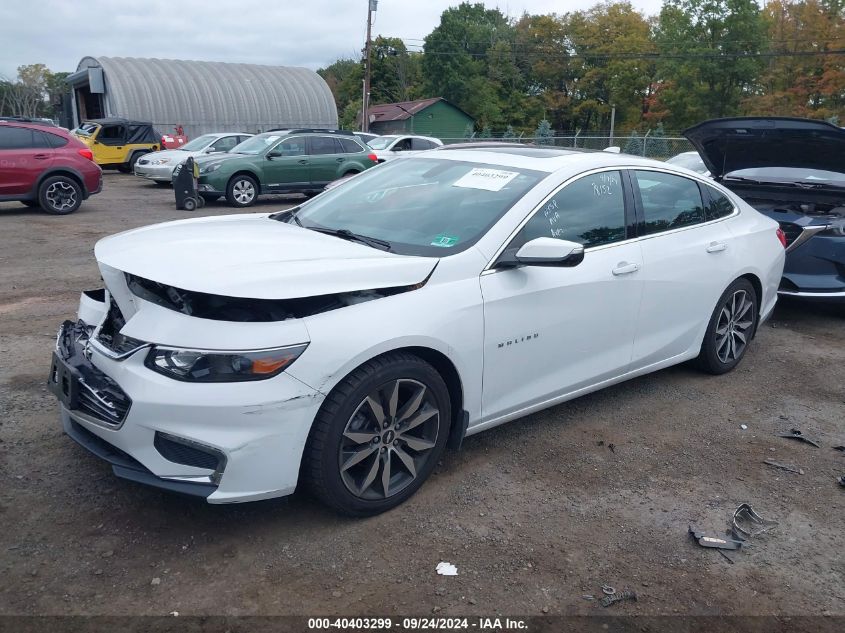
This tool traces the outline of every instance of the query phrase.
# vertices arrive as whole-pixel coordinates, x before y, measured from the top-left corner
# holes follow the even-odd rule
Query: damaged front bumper
[[[65,321],[59,333],[48,384],[60,402],[63,428],[68,435],[83,447],[111,464],[117,476],[170,491],[207,498],[208,503],[242,502],[286,495],[296,488],[302,451],[323,395],[285,372],[264,381],[201,384],[181,382],[156,373],[143,364],[152,345],[137,340],[134,348],[115,354],[96,338],[108,317],[109,294],[102,291],[82,294],[78,322]]]

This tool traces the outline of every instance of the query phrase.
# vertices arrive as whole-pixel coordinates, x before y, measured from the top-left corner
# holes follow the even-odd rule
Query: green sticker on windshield
[[[437,247],[451,247],[455,245],[458,241],[458,237],[441,234],[436,236],[430,245]]]

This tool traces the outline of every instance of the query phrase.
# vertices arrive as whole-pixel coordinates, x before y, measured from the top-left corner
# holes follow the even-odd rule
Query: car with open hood
[[[143,155],[135,162],[134,171],[135,175],[151,180],[159,184],[171,184],[175,168],[183,164],[190,157],[196,158],[213,154],[226,153],[253,135],[248,133],[227,132],[204,134],[174,149],[167,149]]]
[[[203,157],[196,160],[199,169],[198,192],[208,202],[224,196],[232,207],[245,207],[253,205],[260,195],[275,193],[302,193],[310,196],[319,193],[328,183],[343,177],[363,172],[376,164],[376,157],[366,144],[351,133],[325,130],[294,129],[290,130],[274,130],[253,136],[225,154]]]
[[[464,437],[633,377],[692,359],[709,373],[725,373],[740,364],[758,328],[773,311],[785,256],[779,226],[720,185],[686,170],[636,156],[514,146],[444,150],[393,160],[297,206],[278,212],[183,220],[139,228],[100,240],[93,250],[106,288],[83,292],[77,317],[61,325],[49,377],[66,434],[113,465],[117,476],[225,504],[287,495],[302,484],[335,509],[358,516],[386,511],[409,498],[432,472],[447,447],[459,447]]]
[[[787,238],[787,259],[779,291],[782,295],[824,302],[845,302],[845,130],[825,121],[780,117],[754,117],[710,120],[687,129],[684,134],[694,145],[714,179],[741,197],[755,208],[779,223]]]

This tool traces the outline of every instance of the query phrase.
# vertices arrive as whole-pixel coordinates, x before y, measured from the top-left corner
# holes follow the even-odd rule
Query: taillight
[[[779,240],[784,248],[788,247],[787,246],[787,239],[785,234],[783,230],[779,227],[778,226],[776,233]]]
[[[94,159],[93,153],[90,149],[84,148],[80,148],[82,149],[78,149],[78,154],[85,158],[86,158],[93,161]]]
[[[378,157],[374,154],[372,153],[368,155],[368,159],[372,161],[373,162],[378,162]]]

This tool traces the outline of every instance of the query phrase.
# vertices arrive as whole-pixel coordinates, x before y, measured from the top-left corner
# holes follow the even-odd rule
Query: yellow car
[[[102,167],[116,167],[122,172],[131,173],[137,160],[143,155],[161,149],[161,137],[149,122],[134,121],[118,118],[86,120],[77,128],[71,132],[92,150],[95,162]]]

